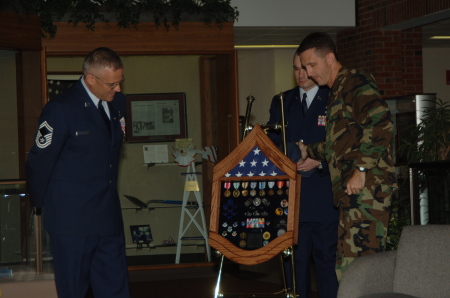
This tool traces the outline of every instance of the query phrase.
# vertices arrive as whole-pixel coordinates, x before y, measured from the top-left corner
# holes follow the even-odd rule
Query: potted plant
[[[424,110],[419,124],[409,127],[401,137],[401,143],[398,152],[406,161],[406,165],[434,162],[449,160],[450,156],[450,102],[444,102],[440,99],[430,100],[435,103],[435,107]],[[410,196],[409,191],[402,191],[400,195],[393,199],[391,207],[391,217],[388,230],[387,245],[387,249],[396,249],[401,233],[403,227],[410,224]],[[448,203],[448,196],[444,185],[439,185],[434,189],[438,189],[439,196],[435,190],[433,200],[438,204],[444,205]],[[417,186],[422,194],[428,186],[429,180],[423,173],[419,177],[419,182]],[[409,190],[409,179],[403,179],[402,183],[406,185],[399,185],[401,188]]]
[[[445,160],[449,159],[450,147],[450,102],[444,102],[440,99],[433,100],[436,104],[435,108],[430,108],[423,111],[423,116],[420,118],[421,122],[416,126],[411,127],[403,137],[401,141],[402,143],[399,149],[400,153],[404,155],[408,161],[408,165],[415,162],[421,162]]]

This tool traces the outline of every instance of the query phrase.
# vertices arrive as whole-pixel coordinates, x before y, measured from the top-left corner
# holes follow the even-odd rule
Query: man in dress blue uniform
[[[112,50],[107,48],[96,48],[85,58],[83,66],[83,76],[64,92],[45,105],[39,119],[39,126],[35,139],[35,143],[30,151],[26,165],[27,181],[33,205],[43,209],[43,217],[44,227],[50,235],[56,286],[59,298],[84,298],[90,284],[96,298],[129,297],[128,278],[126,259],[123,223],[117,187],[118,169],[121,145],[123,141],[125,125],[124,119],[126,102],[120,86],[124,79],[122,59]]]
[[[297,294],[303,298],[311,297],[310,257],[312,257],[316,267],[316,274],[319,297],[336,298],[338,285],[335,271],[337,241],[338,209],[333,206],[331,183],[327,163],[318,161],[311,161],[311,166],[307,167],[296,166],[302,177],[300,212],[300,220],[298,244],[294,250]],[[299,55],[296,51],[293,61],[294,76],[299,87],[284,92],[284,103],[286,127],[286,140],[288,157],[296,163],[300,158],[300,152],[296,143],[301,139],[307,144],[321,141],[325,136],[325,117],[329,89],[320,87],[307,76],[306,72],[301,65]],[[270,118],[267,124],[281,123],[281,108],[278,96],[274,96],[270,109]],[[280,134],[270,133],[269,136],[277,146],[281,146],[282,138]],[[286,263],[288,281],[290,281],[290,263]]]

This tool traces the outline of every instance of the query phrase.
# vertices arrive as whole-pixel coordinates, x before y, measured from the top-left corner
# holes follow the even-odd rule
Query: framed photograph
[[[48,101],[52,100],[54,97],[60,94],[66,89],[71,86],[74,82],[78,81],[83,74],[81,72],[79,73],[54,73],[49,72],[47,75],[48,97]]]
[[[187,137],[186,108],[185,93],[157,93],[153,94],[131,94],[127,95],[127,142],[147,142],[170,141]]]
[[[142,244],[148,244],[153,241],[150,225],[130,225],[130,230],[132,238],[133,243]]]

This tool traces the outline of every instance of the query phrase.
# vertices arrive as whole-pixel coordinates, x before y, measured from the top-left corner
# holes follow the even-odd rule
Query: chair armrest
[[[397,251],[388,251],[386,252],[379,253],[363,256],[358,258],[352,262],[344,273],[339,285],[338,298],[355,298],[374,293],[393,292],[393,284],[395,264]]]

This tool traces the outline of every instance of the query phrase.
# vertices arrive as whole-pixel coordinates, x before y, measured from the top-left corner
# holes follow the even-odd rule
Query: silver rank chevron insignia
[[[325,126],[326,122],[326,116],[324,115],[319,115],[318,118],[318,126]]]
[[[44,148],[48,147],[51,143],[53,134],[53,129],[45,120],[39,127],[36,137],[36,145],[40,148]]]

